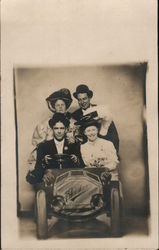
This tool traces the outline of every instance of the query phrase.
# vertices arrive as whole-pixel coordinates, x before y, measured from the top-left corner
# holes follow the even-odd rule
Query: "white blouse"
[[[93,142],[91,142],[89,141],[82,145],[81,146],[81,153],[84,163],[89,167],[96,166],[98,162],[99,163],[103,166],[103,165],[111,170],[116,169],[117,163],[119,163],[116,151],[114,146],[112,142],[106,140],[104,139],[98,138]]]

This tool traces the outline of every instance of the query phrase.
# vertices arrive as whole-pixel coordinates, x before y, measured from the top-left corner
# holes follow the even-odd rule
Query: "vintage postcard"
[[[157,101],[157,2],[153,0],[127,1],[112,0],[74,1],[54,1],[7,0],[1,2],[2,12],[2,124],[2,148],[1,152],[2,164],[2,221],[1,225],[2,243],[2,249],[26,249],[81,250],[130,249],[158,249],[158,174],[157,155],[158,151],[157,130],[158,126]]]

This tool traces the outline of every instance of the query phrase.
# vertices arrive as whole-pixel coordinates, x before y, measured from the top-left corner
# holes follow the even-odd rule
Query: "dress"
[[[99,166],[103,166],[106,167],[116,175],[117,175],[117,164],[119,163],[117,155],[115,148],[111,142],[104,139],[102,139],[98,137],[94,142],[91,142],[89,141],[82,145],[81,146],[81,155],[84,162],[87,167]]]

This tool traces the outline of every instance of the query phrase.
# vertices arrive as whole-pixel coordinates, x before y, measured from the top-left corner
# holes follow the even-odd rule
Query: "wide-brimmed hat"
[[[66,105],[66,109],[68,109],[70,106],[72,102],[71,94],[69,90],[70,89],[64,88],[63,88],[55,92],[54,92],[49,96],[46,98],[46,100],[50,109],[50,103],[53,109],[54,109],[55,104],[58,99],[59,101],[59,99],[64,101]]]
[[[69,126],[70,122],[66,115],[61,113],[55,113],[49,121],[49,125],[52,129],[54,125],[58,122],[62,122],[65,126],[67,129]]]
[[[79,121],[75,123],[75,125],[79,125],[81,130],[84,131],[87,127],[92,126],[96,126],[98,130],[100,129],[101,125],[100,121],[99,119],[95,119],[88,117],[90,116],[85,116],[83,117],[79,120]]]
[[[92,98],[93,94],[93,91],[89,89],[87,85],[83,84],[79,85],[78,85],[76,89],[76,92],[73,93],[73,96],[77,99],[78,99],[77,96],[79,93],[87,93],[88,97],[91,98]]]

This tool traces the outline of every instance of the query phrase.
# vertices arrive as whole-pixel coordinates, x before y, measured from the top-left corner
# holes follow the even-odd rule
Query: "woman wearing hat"
[[[116,150],[112,142],[106,140],[101,138],[100,139],[98,135],[100,130],[100,125],[97,120],[91,119],[90,120],[84,121],[82,125],[82,128],[83,132],[87,138],[87,142],[81,145],[81,152],[82,158],[84,162],[87,167],[105,167],[109,169],[111,171],[117,176],[117,164],[119,163]]]
[[[47,104],[49,109],[53,114],[58,113],[62,113],[70,120],[71,120],[71,116],[69,112],[67,111],[70,106],[72,102],[72,100],[71,95],[69,90],[65,88],[63,88],[59,90],[55,92],[54,92],[49,96],[46,99]],[[36,148],[39,143],[50,140],[53,138],[53,132],[49,124],[49,121],[50,117],[48,117],[48,119],[37,125],[33,133],[32,140],[32,144],[34,147],[34,149],[31,154],[28,161],[29,164],[31,169],[35,167],[34,166],[36,161]],[[70,132],[68,128],[68,139],[71,141],[69,142],[74,142],[73,134],[71,131],[72,124],[70,121]]]
[[[72,117],[78,122],[84,117],[89,115],[92,117],[100,118],[101,126],[99,133],[99,136],[104,139],[111,141],[114,145],[117,151],[119,150],[119,139],[117,130],[113,121],[111,113],[107,106],[103,105],[98,105],[90,103],[93,96],[93,91],[89,89],[88,85],[82,84],[77,86],[76,90],[73,94],[73,95],[78,101],[79,107],[81,107],[72,113]]]
[[[70,118],[70,113],[68,112],[67,111],[70,106],[72,102],[72,100],[71,95],[69,90],[63,88],[53,93],[49,96],[46,99],[46,100],[48,107],[53,114],[56,113],[62,113],[66,115],[66,117]],[[48,120],[49,122],[50,116],[49,119],[48,119],[37,125],[34,131],[32,138],[32,142],[33,146],[37,146],[39,143],[47,140],[52,139],[53,133],[52,135],[52,130],[49,125]]]

